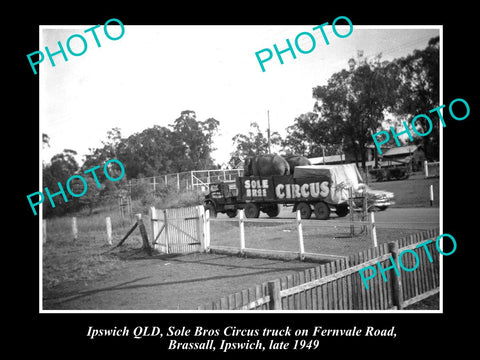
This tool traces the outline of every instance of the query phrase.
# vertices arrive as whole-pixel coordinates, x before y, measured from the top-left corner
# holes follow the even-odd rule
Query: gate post
[[[201,245],[200,244],[201,250],[202,252],[206,252],[208,251],[207,246],[205,230],[205,215],[204,206],[200,205],[196,207],[198,219],[197,217],[197,238]]]
[[[210,235],[211,237],[210,228],[210,210],[206,209],[208,210],[205,210],[205,218],[204,216],[205,222],[205,244],[207,249],[209,250],[210,246]]]
[[[159,226],[156,208],[152,205],[149,209],[149,214],[151,221],[151,229],[152,245],[155,250],[156,248],[156,242],[157,234],[159,230]]]
[[[152,254],[152,250],[148,241],[148,236],[142,219],[142,215],[140,213],[135,215],[138,226],[141,234],[143,245],[143,249],[146,250],[147,254],[151,256]]]
[[[168,213],[167,209],[164,209],[163,214],[164,212],[164,218],[165,244],[165,253],[168,254],[169,254],[169,238],[168,219]]]

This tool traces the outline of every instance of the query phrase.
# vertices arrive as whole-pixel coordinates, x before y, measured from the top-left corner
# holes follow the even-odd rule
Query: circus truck
[[[330,218],[331,212],[335,212],[338,217],[344,217],[350,212],[349,204],[359,207],[363,207],[363,197],[366,196],[368,210],[384,210],[394,203],[394,194],[390,192],[370,189],[364,182],[355,164],[343,164],[341,165],[316,165],[296,166],[292,175],[254,176],[248,176],[238,177],[234,183],[213,183],[209,185],[209,193],[205,196],[204,207],[209,210],[211,217],[216,217],[217,213],[224,213],[231,217],[235,217],[239,209],[243,209],[247,218],[258,218],[261,212],[265,213],[270,217],[275,217],[279,215],[281,206],[291,206],[293,212],[299,210],[302,219],[308,219],[314,214],[317,219],[324,220]],[[351,195],[354,203],[348,202]]]

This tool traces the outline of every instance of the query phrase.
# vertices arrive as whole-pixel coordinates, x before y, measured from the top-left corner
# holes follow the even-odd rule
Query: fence
[[[329,263],[253,287],[198,307],[198,310],[378,310],[401,309],[438,292],[439,288],[439,255],[435,248],[435,242],[430,242],[427,246],[432,257],[431,263],[423,251],[417,253],[419,257],[419,265],[417,269],[409,272],[397,265],[400,272],[400,278],[391,270],[386,274],[387,282],[380,275],[369,281],[369,290],[365,288],[358,271],[369,265],[380,263],[384,269],[389,266],[392,258],[397,261],[398,253],[406,249],[412,249],[425,240],[438,235],[438,229],[434,229],[412,235],[395,242],[380,245],[344,259],[340,259]],[[406,268],[411,269],[413,260],[404,256],[402,262]]]
[[[131,194],[133,189],[137,186],[146,185],[150,187],[153,192],[162,187],[172,186],[179,191],[187,191],[208,188],[209,183],[220,182],[234,182],[237,177],[242,176],[243,172],[243,169],[235,169],[231,170],[199,170],[162,175],[153,177],[149,177],[129,180],[126,186],[129,194]]]
[[[335,260],[344,258],[344,256],[306,252],[305,250],[303,232],[303,225],[319,227],[319,220],[311,220],[301,219],[301,214],[299,209],[296,213],[296,219],[248,218],[244,218],[244,211],[242,208],[239,212],[239,218],[223,219],[210,219],[208,209],[205,215],[205,250],[217,254],[242,255],[247,256],[289,260],[298,259],[302,261],[306,260],[320,262]],[[258,223],[285,223],[294,222],[296,226],[298,237],[298,252],[282,250],[247,248],[245,245],[245,232],[244,228],[245,222]],[[211,245],[210,236],[210,221],[217,222],[238,222],[239,226],[239,240],[238,247]],[[368,221],[357,220],[352,216],[349,222],[339,222],[329,226],[340,227],[349,227],[351,236],[355,236],[355,226],[360,226],[365,232],[368,228],[373,248],[377,246],[377,239],[374,212],[369,212],[370,216]],[[360,218],[363,219],[363,211]]]

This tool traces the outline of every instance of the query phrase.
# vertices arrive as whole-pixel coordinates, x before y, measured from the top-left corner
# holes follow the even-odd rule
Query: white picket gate
[[[157,209],[151,206],[149,210],[151,221],[152,247],[157,250],[163,253],[170,254],[177,254],[204,251],[206,247],[205,239],[206,235],[204,218],[205,214],[203,206],[183,208],[173,209]]]

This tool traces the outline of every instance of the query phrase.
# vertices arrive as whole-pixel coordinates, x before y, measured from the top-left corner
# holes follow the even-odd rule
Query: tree
[[[49,147],[50,147],[50,138],[47,133],[42,133],[42,148]]]
[[[331,134],[327,122],[318,122],[319,114],[314,112],[309,112],[296,117],[293,125],[287,127],[287,135],[283,143],[284,149],[288,155],[288,153],[312,157],[337,154],[341,149],[341,144],[336,144],[334,139]]]
[[[325,86],[318,86],[313,89],[313,96],[317,101],[313,110],[319,111],[319,119],[310,131],[318,133],[325,132],[322,136],[326,144],[342,144],[343,150],[353,154],[357,163],[361,159],[362,168],[366,168],[366,145],[372,142],[371,136],[381,125],[384,118],[384,112],[390,109],[395,100],[394,93],[396,82],[388,74],[387,70],[388,62],[380,63],[380,56],[373,60],[349,71],[343,70],[332,75]]]
[[[184,110],[172,125],[168,125],[173,129],[172,140],[172,145],[176,151],[176,163],[178,172],[211,168],[213,165],[213,161],[210,153],[214,150],[213,145],[213,136],[217,133],[220,122],[212,117],[204,121],[197,121],[195,112],[191,110]]]
[[[412,120],[417,114],[429,114],[429,110],[439,106],[439,37],[433,37],[429,42],[427,47],[422,50],[414,50],[413,54],[394,60],[388,70],[390,77],[398,79],[398,85],[395,96],[397,100],[395,104],[391,109],[394,114],[402,119]],[[423,143],[426,156],[430,159],[438,159],[439,155],[439,121],[432,121],[433,126],[432,131],[429,135],[421,138],[415,140]],[[427,132],[427,122],[420,121],[415,124],[420,127],[419,132]]]
[[[264,135],[259,126],[256,122],[250,123],[250,128],[247,134],[237,134],[232,139],[235,150],[230,154],[231,158],[230,163],[234,163],[236,159],[243,159],[249,156],[254,156],[268,153],[269,149],[268,144],[268,137]],[[278,132],[272,132],[270,138],[270,144],[277,147],[282,145],[282,140]]]
[[[52,157],[50,163],[43,166],[42,176],[43,178],[43,188],[48,187],[51,193],[55,193],[59,191],[59,187],[58,183],[60,182],[67,196],[67,200],[70,197],[65,186],[68,179],[78,171],[79,167],[77,162],[74,157],[77,153],[73,150],[69,149],[65,149],[62,153],[57,154]],[[64,202],[63,198],[59,195],[54,198],[55,205],[55,209],[51,208],[50,206],[44,206],[44,215],[47,217],[53,214],[54,209],[56,214],[60,215],[75,208],[75,204],[70,202]],[[49,204],[49,200],[44,202]]]
[[[171,130],[165,127],[156,125],[139,133],[136,133],[121,141],[117,147],[117,157],[124,165],[127,178],[134,178],[155,176],[161,173],[173,172],[174,168],[175,150],[172,144],[173,135]]]

